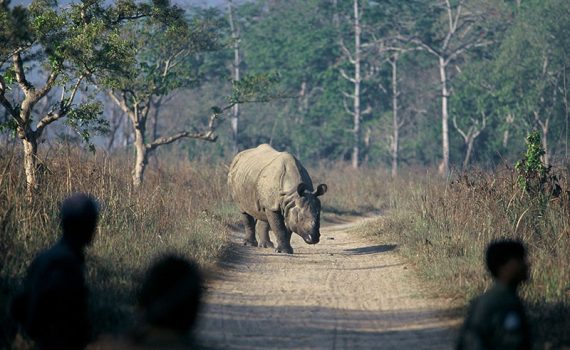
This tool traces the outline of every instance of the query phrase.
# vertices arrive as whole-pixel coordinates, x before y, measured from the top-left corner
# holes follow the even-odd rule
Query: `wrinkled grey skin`
[[[274,248],[269,236],[269,230],[274,231],[277,243],[276,252],[293,253],[290,242],[292,231],[302,237],[307,244],[317,244],[320,239],[320,218],[321,204],[318,197],[324,194],[327,190],[327,186],[321,183],[315,191],[310,177],[306,170],[295,157],[286,152],[278,152],[265,143],[255,148],[243,151],[236,155],[231,164],[228,176],[228,183],[232,198],[236,203],[242,214],[246,232],[243,244],[268,248]],[[259,241],[255,238],[257,230]]]

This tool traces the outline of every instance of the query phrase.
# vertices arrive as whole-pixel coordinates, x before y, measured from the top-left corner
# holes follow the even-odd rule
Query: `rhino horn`
[[[317,188],[313,193],[316,197],[320,196],[326,193],[328,189],[328,186],[325,184],[319,184]]]

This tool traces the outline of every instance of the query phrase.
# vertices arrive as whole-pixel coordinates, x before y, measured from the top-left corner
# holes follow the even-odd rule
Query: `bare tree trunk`
[[[400,123],[398,117],[398,94],[399,96],[397,81],[397,64],[398,56],[399,55],[395,54],[392,60],[389,61],[392,67],[392,98],[393,120],[393,132],[391,148],[392,158],[392,168],[391,173],[392,177],[397,177],[398,173],[398,164],[399,142],[399,133]]]
[[[466,131],[463,130],[458,126],[455,114],[452,119],[454,127],[462,137],[465,145],[467,147],[463,163],[463,170],[468,166],[474,147],[474,142],[476,139],[486,127],[486,123],[487,117],[483,111],[481,114],[481,124],[479,124],[479,121],[472,118],[471,120],[472,124]]]
[[[233,4],[231,0],[228,0],[229,20],[231,28],[233,43],[234,52],[233,71],[233,81],[240,81],[240,65],[241,61],[240,56],[240,46],[239,31],[234,20]],[[239,119],[240,113],[239,104],[235,104],[232,109],[232,115],[230,118],[230,123],[232,135],[232,148],[233,154],[237,154],[239,151]]]
[[[548,139],[549,123],[549,119],[547,118],[545,122],[541,125],[542,133],[542,140],[543,146],[545,153],[543,157],[544,164],[547,166],[551,165],[550,164],[549,162],[550,160],[548,144]]]
[[[135,127],[134,133],[135,137],[134,143],[136,155],[135,161],[135,165],[133,171],[133,185],[138,188],[142,183],[145,169],[148,162],[148,151],[145,143],[144,136],[144,130]]]
[[[467,148],[463,164],[463,168],[466,169],[470,161],[471,156],[473,148],[473,146],[475,138],[474,137],[470,137],[468,140],[467,144]]]
[[[506,123],[507,125],[503,135],[503,146],[505,149],[508,145],[509,137],[510,137],[510,133],[509,131],[510,125],[512,125],[514,121],[514,115],[513,115],[509,113],[506,118]]]
[[[22,139],[24,151],[24,167],[26,179],[26,194],[29,200],[31,200],[33,196],[33,192],[37,189],[37,141],[34,136],[33,136]]]
[[[309,109],[309,94],[310,94],[306,80],[303,80],[301,84],[301,88],[299,94],[299,100],[300,98],[298,109],[298,123],[302,125],[303,123],[304,125],[304,118],[307,113]]]
[[[447,78],[445,58],[439,56],[439,66],[441,87],[442,97],[441,114],[442,118],[442,130],[443,164],[440,170],[440,174],[444,176],[448,174],[449,170],[449,131],[448,108],[448,97]]]
[[[162,96],[158,98],[158,100],[153,103],[152,103],[154,111],[151,121],[151,129],[152,133],[151,134],[152,140],[154,140],[158,138],[158,118],[160,109],[162,105],[162,101],[163,97]]]
[[[549,121],[549,117],[546,117],[545,121],[541,120],[538,112],[534,111],[533,113],[536,121],[540,127],[541,128],[542,138],[542,145],[545,153],[542,158],[543,162],[546,166],[549,166],[549,154],[548,143]]]
[[[360,145],[361,128],[360,127],[361,117],[360,102],[361,67],[361,36],[360,15],[359,11],[358,0],[354,0],[355,38],[355,44],[354,65],[355,69],[354,82],[354,117],[353,140],[352,167],[356,169],[359,167]]]
[[[370,127],[368,127],[364,136],[364,157],[363,164],[368,164],[369,160],[370,150],[372,142],[372,131]]]

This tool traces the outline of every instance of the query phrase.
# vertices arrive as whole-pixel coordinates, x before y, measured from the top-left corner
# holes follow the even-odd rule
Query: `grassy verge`
[[[229,202],[226,187],[226,169],[222,166],[206,166],[200,163],[176,162],[160,165],[160,172],[149,169],[143,189],[135,190],[130,183],[129,159],[61,149],[50,153],[42,166],[39,189],[31,204],[24,199],[25,183],[20,159],[17,154],[5,153],[0,155],[0,288],[4,305],[17,289],[29,264],[37,253],[53,244],[59,238],[58,217],[59,202],[71,192],[82,191],[90,193],[100,200],[102,209],[99,226],[94,243],[88,250],[87,263],[88,280],[91,290],[91,306],[95,333],[123,330],[132,324],[136,291],[140,283],[142,274],[157,256],[166,252],[175,252],[194,259],[202,266],[213,265],[223,253],[227,242],[227,226],[236,221],[236,214]]]
[[[485,290],[490,281],[483,264],[484,249],[491,240],[502,237],[513,237],[521,239],[527,244],[532,271],[531,280],[522,290],[522,296],[528,304],[538,349],[570,343],[570,317],[570,254],[570,203],[566,193],[561,198],[530,197],[519,190],[513,170],[506,169],[494,174],[476,171],[454,177],[452,181],[447,182],[434,176],[424,176],[409,174],[398,179],[385,182],[387,187],[387,215],[360,228],[360,232],[380,240],[398,242],[400,252],[409,260],[416,265],[421,276],[437,287],[437,293],[457,298],[458,304],[465,304],[469,299]],[[562,189],[569,189],[566,175],[562,177]]]
[[[356,170],[347,165],[333,164],[329,164],[309,169],[314,184],[326,183],[328,187],[328,191],[321,199],[325,219],[328,217],[350,215],[359,215],[373,213],[385,208],[390,204],[385,200],[388,194],[389,188],[381,179],[389,178],[385,171],[376,169],[362,169]]]
[[[163,252],[176,252],[192,258],[205,267],[213,265],[225,252],[228,227],[239,221],[239,216],[226,191],[226,168],[222,165],[163,160],[158,167],[149,167],[143,189],[135,190],[130,183],[130,161],[120,156],[95,155],[62,149],[50,152],[42,167],[39,190],[32,204],[24,200],[24,183],[20,157],[9,152],[0,154],[0,301],[0,308],[17,289],[27,267],[37,252],[53,244],[59,235],[57,215],[59,203],[72,191],[90,192],[102,202],[102,213],[96,240],[88,252],[88,277],[92,292],[91,299],[92,315],[96,333],[121,331],[133,323],[135,294],[143,273],[154,258]],[[566,193],[559,199],[531,198],[519,191],[513,171],[505,170],[495,174],[474,171],[447,182],[424,173],[410,173],[393,180],[385,171],[369,169],[354,170],[349,167],[333,165],[309,169],[314,183],[327,183],[330,191],[322,198],[324,218],[384,211],[386,215],[359,228],[361,233],[383,241],[397,242],[401,253],[416,266],[422,277],[438,288],[437,293],[454,297],[460,305],[485,289],[490,283],[483,265],[483,252],[488,242],[497,237],[519,237],[528,244],[532,268],[532,281],[521,292],[528,303],[539,345],[549,343],[555,346],[569,343],[570,280],[570,202]],[[568,177],[563,175],[562,188],[568,191]]]

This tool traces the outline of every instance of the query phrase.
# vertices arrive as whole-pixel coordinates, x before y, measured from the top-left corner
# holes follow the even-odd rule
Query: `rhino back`
[[[258,219],[265,220],[264,210],[279,211],[282,197],[280,193],[284,191],[289,191],[302,182],[306,184],[308,188],[312,190],[312,182],[306,170],[295,157],[286,152],[278,152],[268,145],[264,144],[257,147],[239,153],[232,162],[228,176],[228,183],[232,197],[242,212],[246,212]]]

